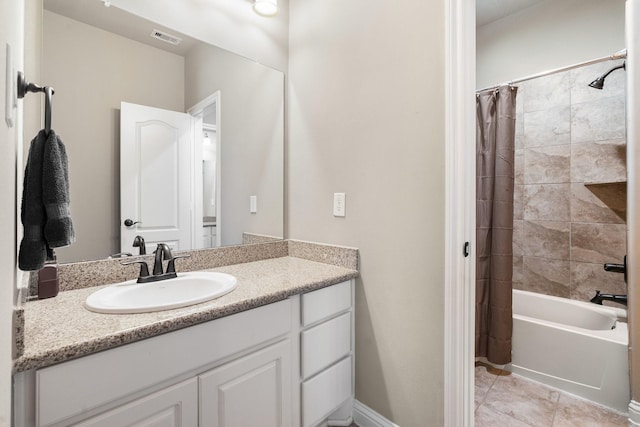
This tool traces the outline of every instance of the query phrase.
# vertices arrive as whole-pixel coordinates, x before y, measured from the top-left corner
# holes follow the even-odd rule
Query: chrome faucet
[[[140,260],[122,263],[122,265],[141,264],[140,273],[136,283],[144,283],[164,280],[177,277],[177,274],[175,270],[175,260],[181,258],[188,258],[190,255],[173,256],[169,247],[166,243],[159,243],[155,251],[154,265],[152,274],[150,276],[148,265],[145,261]],[[168,261],[166,271],[163,271],[163,261]]]

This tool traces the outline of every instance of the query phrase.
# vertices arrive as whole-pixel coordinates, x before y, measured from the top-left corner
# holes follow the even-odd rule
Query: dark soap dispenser
[[[59,289],[58,266],[57,262],[54,262],[43,265],[45,266],[38,272],[38,299],[43,299],[57,296]]]

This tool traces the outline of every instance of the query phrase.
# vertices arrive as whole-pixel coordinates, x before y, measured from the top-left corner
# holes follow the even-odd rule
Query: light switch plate
[[[250,196],[250,213],[257,213],[257,196],[253,195],[254,196]]]
[[[346,197],[345,193],[334,193],[333,215],[337,217],[345,217],[346,207]]]

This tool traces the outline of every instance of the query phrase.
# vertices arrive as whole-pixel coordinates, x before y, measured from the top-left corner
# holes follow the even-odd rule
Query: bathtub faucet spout
[[[601,294],[600,290],[596,290],[596,294],[590,301],[590,302],[601,305],[603,301],[610,301],[618,303],[627,306],[627,295],[602,294]]]

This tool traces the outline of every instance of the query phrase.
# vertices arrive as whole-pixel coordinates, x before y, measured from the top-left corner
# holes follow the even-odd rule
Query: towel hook
[[[42,87],[27,81],[24,75],[21,71],[18,71],[17,84],[17,95],[19,99],[23,99],[26,94],[30,92],[34,93],[43,92],[45,93],[45,130],[47,134],[51,131],[52,97],[56,90],[49,86]]]

